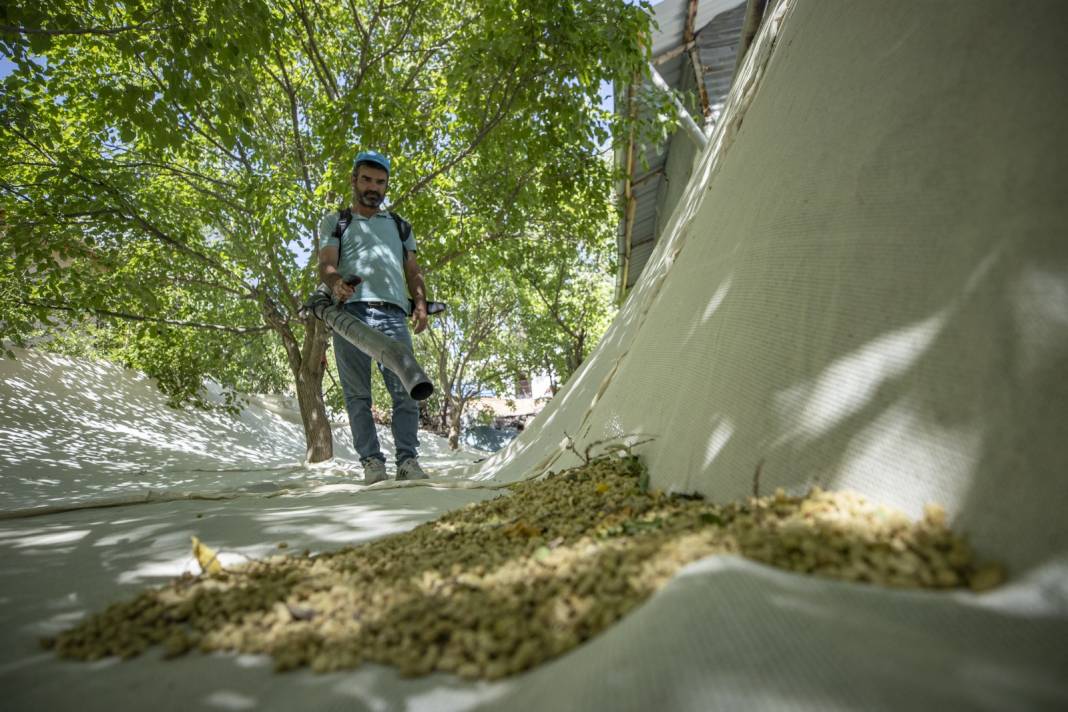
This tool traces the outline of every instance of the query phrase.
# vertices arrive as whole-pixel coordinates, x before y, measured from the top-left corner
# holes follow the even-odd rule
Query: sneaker
[[[388,478],[384,461],[372,457],[363,463],[364,477],[363,484],[368,485],[389,479]]]
[[[428,479],[428,475],[423,470],[418,462],[416,458],[411,458],[398,465],[397,480],[415,480]]]

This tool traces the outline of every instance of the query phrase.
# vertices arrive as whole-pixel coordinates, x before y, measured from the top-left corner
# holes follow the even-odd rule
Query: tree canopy
[[[602,85],[630,81],[646,57],[640,39],[649,29],[648,8],[614,0],[345,0],[329,4],[292,0],[86,0],[74,2],[14,0],[0,10],[0,50],[15,68],[3,81],[0,115],[0,206],[4,241],[0,317],[5,337],[19,343],[42,324],[69,324],[90,316],[98,326],[123,323],[111,346],[129,362],[156,376],[181,399],[207,374],[232,385],[249,373],[288,374],[294,379],[313,461],[330,457],[329,429],[322,426],[323,327],[299,313],[302,300],[316,284],[317,224],[323,213],[349,200],[348,177],[355,150],[371,147],[394,156],[390,204],[413,223],[432,291],[439,272],[443,285],[509,274],[540,297],[544,310],[569,309],[570,297],[554,302],[555,278],[569,259],[598,254],[612,225],[610,164],[598,157],[607,141],[626,130],[602,105]],[[273,334],[286,353],[281,361],[262,347],[265,332]]]

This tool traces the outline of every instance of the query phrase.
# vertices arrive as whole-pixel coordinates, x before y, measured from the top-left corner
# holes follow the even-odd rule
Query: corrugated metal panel
[[[645,161],[636,158],[636,179],[651,171],[655,174],[634,189],[637,205],[630,241],[631,249],[626,288],[630,288],[637,280],[659,235],[659,230],[670,215],[679,196],[679,190],[670,190],[676,180],[680,188],[687,180],[697,148],[685,132],[677,131],[665,146],[650,146],[641,153]],[[695,20],[697,46],[713,120],[717,119],[724,105],[733,77],[737,49],[746,7],[745,0],[699,0]],[[682,46],[690,0],[665,0],[653,8],[659,29],[653,36],[653,56],[658,56]],[[698,125],[705,123],[701,108],[696,99],[693,65],[688,54],[683,53],[658,65],[657,69],[668,85],[689,95],[687,103]],[[624,255],[624,226],[621,222],[618,232],[619,256]],[[617,152],[617,160],[621,165],[625,156]],[[624,111],[621,101],[616,110]],[[672,151],[682,154],[672,157]]]
[[[708,92],[713,119],[718,119],[722,111],[732,82],[741,30],[745,14],[745,2],[735,8],[721,14],[700,30],[696,37],[704,72],[705,85]]]
[[[632,246],[632,258],[636,260],[640,260],[643,265],[647,262],[655,245],[655,241],[651,239],[646,241]]]
[[[688,14],[689,0],[663,0],[653,8],[658,28],[653,37],[653,52],[654,56],[664,53],[682,44],[684,31]],[[695,21],[695,28],[703,28],[716,17],[726,11],[745,4],[745,0],[699,0]]]

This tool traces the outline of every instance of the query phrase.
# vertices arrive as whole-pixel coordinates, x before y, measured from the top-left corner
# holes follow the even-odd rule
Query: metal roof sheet
[[[664,53],[682,44],[689,6],[689,0],[663,0],[652,8],[658,27],[653,37],[653,45],[652,49],[654,56]],[[745,0],[699,0],[694,25],[698,30],[704,27],[719,14],[745,4]]]
[[[682,132],[677,132],[665,145],[636,148],[635,179],[644,181],[634,189],[637,204],[630,242],[631,252],[626,288],[632,286],[639,276],[659,235],[659,231],[674,205],[665,204],[668,188],[668,179],[665,172],[671,150],[697,152],[694,142]],[[713,120],[718,118],[732,81],[736,56],[746,4],[745,0],[698,0],[694,24],[698,50]],[[658,28],[651,39],[654,58],[684,45],[684,35],[690,0],[664,0],[653,8]],[[657,65],[657,69],[668,85],[680,92],[693,92],[696,84],[692,63],[688,53],[684,52]],[[699,106],[693,106],[692,116],[699,125],[705,122]],[[624,251],[624,226],[621,221],[618,234],[620,256]],[[622,163],[626,155],[621,151],[616,153],[616,160]],[[620,101],[616,111],[626,111]]]

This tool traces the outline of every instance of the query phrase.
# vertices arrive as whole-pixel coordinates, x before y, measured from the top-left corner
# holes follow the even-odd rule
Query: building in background
[[[663,145],[642,147],[633,135],[614,157],[627,176],[617,188],[624,212],[617,234],[618,257],[617,299],[621,302],[639,277],[668,220],[674,210],[693,171],[696,159],[718,122],[741,58],[775,0],[664,0],[653,8],[658,29],[652,36],[652,78],[640,86],[616,87],[616,111],[627,115],[641,111],[639,98],[643,92],[668,89],[681,100],[684,122]]]

